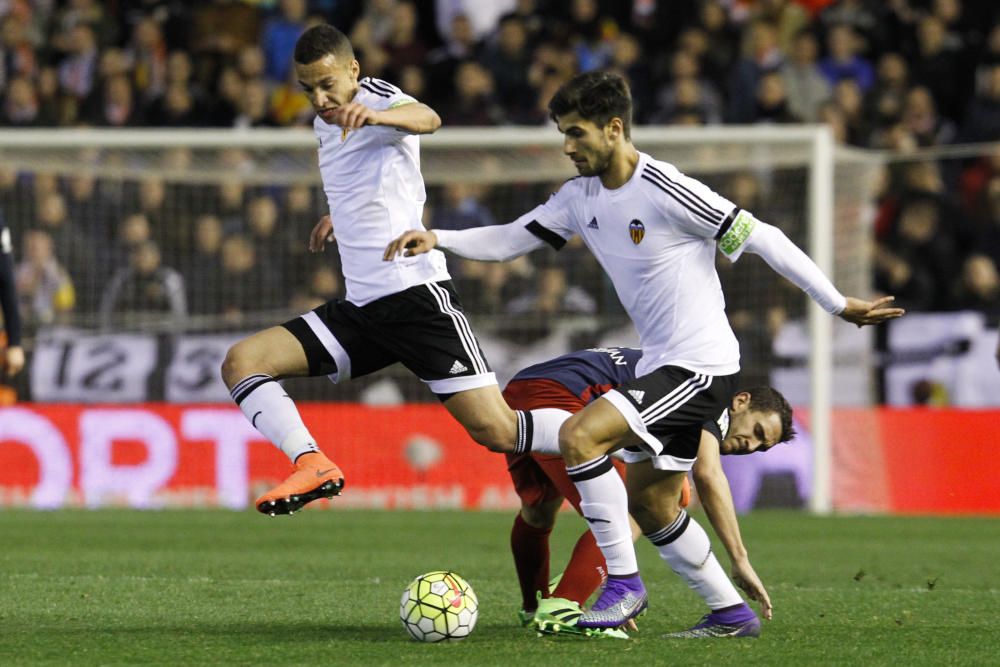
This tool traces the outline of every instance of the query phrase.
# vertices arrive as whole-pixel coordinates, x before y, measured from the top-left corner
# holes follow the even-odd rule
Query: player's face
[[[358,89],[359,64],[357,60],[343,61],[339,60],[331,53],[309,64],[294,63],[297,78],[318,116],[326,122],[331,122],[335,110],[353,99]]]
[[[730,424],[728,432],[720,447],[720,452],[725,455],[744,455],[767,450],[777,444],[782,432],[781,418],[779,413],[753,410],[749,409],[750,395],[742,391],[734,397],[730,413]]]
[[[557,125],[564,138],[564,153],[571,158],[579,174],[587,177],[600,175],[608,169],[614,152],[614,141],[610,131],[611,124],[601,127],[592,121],[582,118],[576,111],[557,117]]]

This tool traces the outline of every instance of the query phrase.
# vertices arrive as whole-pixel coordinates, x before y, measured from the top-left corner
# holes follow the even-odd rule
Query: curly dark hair
[[[781,423],[781,435],[775,444],[791,440],[796,434],[792,419],[792,408],[783,395],[772,387],[766,386],[757,386],[741,390],[751,395],[748,409],[763,412],[774,412],[779,414]]]
[[[630,134],[632,119],[632,98],[626,81],[619,75],[610,72],[590,71],[576,76],[561,86],[550,101],[548,107],[552,120],[556,121],[558,117],[575,111],[583,118],[603,127],[614,117],[621,118],[625,138],[630,140]]]
[[[347,36],[335,27],[327,24],[321,24],[308,29],[300,36],[295,45],[294,56],[295,62],[302,64],[312,63],[330,54],[334,55],[337,61],[349,63],[355,58],[353,48]]]

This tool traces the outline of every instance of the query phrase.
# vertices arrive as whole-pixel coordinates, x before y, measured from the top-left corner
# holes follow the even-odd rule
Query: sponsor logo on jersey
[[[597,221],[596,217],[593,217],[587,226],[590,229],[595,229],[595,230],[599,229],[598,221]]]
[[[641,405],[643,401],[645,392],[642,390],[628,390],[628,394],[636,401],[636,403]]]
[[[468,371],[468,369],[460,360],[455,360],[449,372],[452,375],[456,375]]]
[[[641,221],[636,219],[631,221],[629,225],[629,232],[632,242],[637,245],[643,240],[645,233],[645,229],[644,225]]]

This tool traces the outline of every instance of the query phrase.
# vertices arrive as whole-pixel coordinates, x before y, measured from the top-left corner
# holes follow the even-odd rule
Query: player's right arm
[[[768,619],[772,619],[772,605],[767,591],[750,563],[747,551],[742,539],[728,480],[721,465],[720,444],[715,435],[702,429],[698,455],[693,468],[693,475],[699,498],[714,529],[730,558],[732,579],[750,598],[760,602],[762,614]]]
[[[482,261],[508,261],[548,244],[558,251],[574,233],[572,220],[574,219],[572,186],[568,187],[569,181],[546,202],[509,224],[458,230],[441,230],[437,231],[411,230],[392,241],[387,247],[383,257],[384,261],[391,261],[398,255],[411,256],[426,253],[438,246],[463,258]]]

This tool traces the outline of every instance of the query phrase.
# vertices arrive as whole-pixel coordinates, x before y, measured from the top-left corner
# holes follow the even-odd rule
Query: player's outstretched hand
[[[841,318],[858,326],[878,324],[882,322],[900,317],[905,314],[905,310],[901,308],[888,306],[894,301],[894,296],[887,296],[871,301],[867,301],[852,297],[847,297],[847,304],[844,311],[839,314]]]
[[[332,221],[329,215],[324,215],[314,227],[311,233],[309,241],[309,251],[314,253],[324,251],[326,243],[331,243],[335,240],[333,232],[333,228]]]
[[[383,261],[391,261],[399,254],[408,257],[429,252],[435,248],[437,244],[437,237],[433,232],[427,231],[415,231],[411,230],[403,234],[391,242],[387,247],[383,257]]]
[[[761,612],[765,619],[771,620],[773,613],[773,608],[768,594],[761,581],[749,561],[745,560],[732,562],[732,578],[735,584],[745,592],[749,598],[760,603]]]

